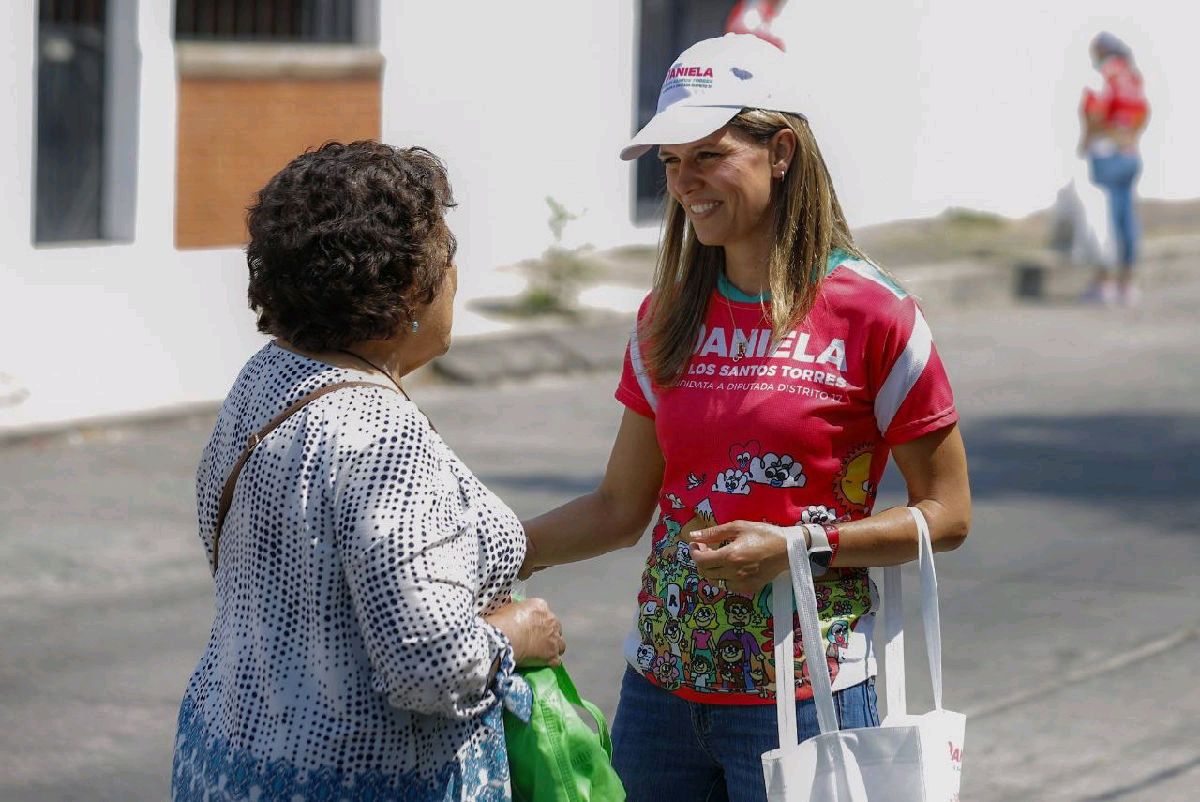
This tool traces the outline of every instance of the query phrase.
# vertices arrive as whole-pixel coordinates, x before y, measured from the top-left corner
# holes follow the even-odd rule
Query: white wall
[[[814,123],[852,224],[861,225],[892,219],[937,214],[949,205],[966,206],[1017,216],[1049,206],[1069,174],[1078,135],[1077,109],[1083,85],[1093,79],[1086,46],[1094,34],[1105,28],[1127,40],[1135,51],[1152,105],[1152,119],[1143,141],[1145,169],[1139,188],[1143,197],[1190,198],[1200,195],[1200,110],[1195,85],[1200,72],[1200,50],[1194,46],[1200,14],[1193,5],[1169,0],[1073,0],[1069,2],[928,0],[897,4],[882,0],[824,4],[790,0],[776,25],[802,64],[819,112]]]
[[[567,226],[567,241],[608,246],[633,240],[653,241],[656,231],[638,231],[629,220],[631,168],[616,157],[629,135],[633,111],[635,0],[606,0],[592,3],[532,0],[519,3],[383,3],[380,44],[387,62],[383,96],[383,137],[395,145],[426,145],[448,163],[459,206],[450,219],[460,243],[460,294],[485,295],[505,285],[491,270],[540,253],[551,241],[545,196],[552,196],[585,216]]]
[[[1200,197],[1200,106],[1194,98],[1200,60],[1194,41],[1198,11],[1172,0],[1142,0],[1133,25],[1127,0],[1010,1],[1005,4],[940,0],[817,3],[791,0],[778,24],[811,87],[813,121],[853,225],[938,213],[953,204],[1019,215],[1050,204],[1072,158],[1080,87],[1090,74],[1085,44],[1102,27],[1129,39],[1139,56],[1154,110],[1145,145],[1144,196]],[[8,4],[7,25],[0,25],[0,87],[5,88],[0,139],[0,370],[29,390],[26,403],[0,407],[0,432],[67,420],[221,398],[246,356],[263,341],[245,304],[245,264],[240,250],[177,252],[173,247],[176,77],[171,32],[172,0],[139,0],[137,18],[142,57],[135,244],[36,249],[30,244],[33,176],[35,2]],[[537,254],[551,242],[544,196],[551,195],[585,216],[568,227],[568,243],[604,246],[656,239],[656,226],[637,228],[630,221],[632,168],[615,155],[632,131],[637,0],[529,0],[523,3],[381,2],[380,43],[385,59],[383,138],[391,143],[425,145],[448,161],[460,207],[450,218],[461,244],[460,335],[489,325],[464,310],[470,298],[511,290],[518,281],[493,269]]]
[[[1126,38],[1138,52],[1154,111],[1144,142],[1146,165],[1140,189],[1144,197],[1200,197],[1200,105],[1194,100],[1200,50],[1191,46],[1200,12],[1171,0],[1148,0],[1137,5],[1135,25],[1127,0],[1070,0],[1066,2],[929,0],[826,3],[790,0],[776,24],[802,69],[796,79],[810,84],[813,123],[853,226],[941,213],[947,206],[970,206],[1017,217],[1048,206],[1072,172],[1080,91],[1092,75],[1086,43],[1105,27]],[[461,207],[451,219],[460,240],[465,295],[482,295],[512,285],[491,269],[536,254],[550,241],[544,196],[550,194],[586,215],[568,226],[568,238],[601,246],[656,239],[656,225],[636,227],[630,222],[631,167],[616,159],[616,151],[631,132],[638,0],[583,3],[533,0],[519,4],[470,4],[468,24],[463,7],[429,3],[384,3],[380,38],[388,64],[384,88],[384,138],[397,144],[425,144],[448,161]]]
[[[141,60],[141,96],[138,143],[139,163],[138,175],[136,241],[140,247],[159,252],[173,249],[177,110],[177,83],[173,41],[173,0],[140,0],[138,7],[138,23]]]
[[[141,0],[137,14],[142,65],[138,150],[136,241],[132,244],[34,248],[31,241],[33,200],[36,3],[11,3],[9,26],[0,26],[0,85],[7,88],[8,105],[0,113],[16,124],[0,126],[0,194],[6,201],[0,224],[5,247],[0,252],[0,372],[12,378],[0,387],[24,387],[28,399],[14,406],[0,405],[0,431],[26,430],[58,422],[187,404],[222,397],[243,360],[263,340],[253,330],[253,317],[246,308],[244,258],[238,250],[179,252],[173,248],[176,99],[175,65],[171,33],[172,0]]]
[[[0,86],[7,101],[0,114],[0,180],[3,190],[0,194],[0,235],[7,251],[27,247],[32,231],[32,206],[30,199],[33,176],[33,143],[35,94],[33,65],[36,39],[36,3],[13,3],[7,10],[7,25],[0,25]],[[0,300],[12,297],[1,293]],[[5,289],[0,283],[0,293]]]

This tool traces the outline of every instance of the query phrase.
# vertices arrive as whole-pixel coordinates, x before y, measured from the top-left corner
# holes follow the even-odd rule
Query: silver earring
[[[411,330],[414,334],[418,331],[419,327],[419,323],[417,320],[413,320],[411,324]]]

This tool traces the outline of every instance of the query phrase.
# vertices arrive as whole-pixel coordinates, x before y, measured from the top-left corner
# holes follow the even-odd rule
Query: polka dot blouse
[[[500,707],[528,718],[529,688],[515,675],[510,644],[481,617],[506,603],[525,551],[520,521],[457,458],[414,405],[390,388],[360,387],[337,390],[309,404],[263,440],[244,467],[221,535],[219,567],[215,575],[215,617],[209,643],[189,683],[179,716],[171,789],[175,802],[230,800],[508,800],[510,795]],[[224,403],[197,472],[199,533],[211,563],[218,495],[247,438],[293,401],[321,386],[344,381],[387,381],[377,374],[342,369],[298,355],[271,344],[249,359]]]

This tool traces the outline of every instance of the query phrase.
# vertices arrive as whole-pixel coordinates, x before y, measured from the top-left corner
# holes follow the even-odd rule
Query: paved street
[[[975,526],[966,546],[940,560],[947,705],[969,714],[962,799],[972,802],[1048,800],[1192,800],[1200,787],[1200,694],[1194,676],[1200,661],[1200,468],[1199,280],[1150,292],[1141,310],[1106,310],[1047,305],[964,312],[930,309],[929,319],[958,393],[975,493]],[[208,634],[211,610],[210,582],[194,532],[192,473],[211,420],[195,419],[32,442],[0,450],[0,800],[158,801],[166,797],[176,704]],[[423,387],[415,397],[466,461],[523,516],[535,513],[595,486],[621,411],[610,395],[616,377],[609,374],[487,389]],[[571,669],[582,691],[612,714],[621,664],[620,643],[632,615],[643,546],[594,561],[538,574],[530,591],[549,598],[565,620]],[[916,706],[929,703],[928,683],[915,671],[909,687]],[[903,503],[893,475],[882,492],[880,505]],[[908,643],[913,663],[924,652],[914,631]]]

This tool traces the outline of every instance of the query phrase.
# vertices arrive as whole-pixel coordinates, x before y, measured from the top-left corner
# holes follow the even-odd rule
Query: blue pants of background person
[[[692,703],[661,689],[627,667],[613,729],[613,764],[625,787],[628,802],[767,802],[760,755],[778,747],[775,704],[728,705]],[[879,726],[874,679],[834,693],[835,706],[842,728]],[[814,702],[797,702],[798,734],[802,740],[820,734]]]
[[[1090,163],[1092,181],[1106,192],[1117,239],[1120,265],[1126,272],[1132,268],[1136,259],[1140,234],[1134,199],[1134,186],[1142,168],[1141,158],[1135,154],[1116,153],[1108,156],[1093,156]]]

